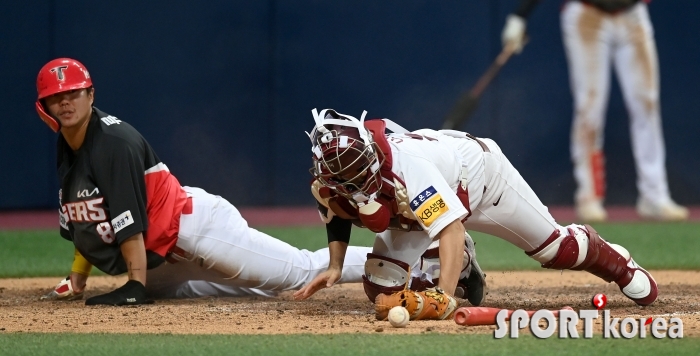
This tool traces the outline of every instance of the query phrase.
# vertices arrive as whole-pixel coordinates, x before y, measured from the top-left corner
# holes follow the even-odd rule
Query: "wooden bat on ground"
[[[488,307],[461,307],[455,312],[454,319],[457,324],[465,326],[490,325],[496,325],[496,315],[503,309]],[[506,320],[509,320],[514,310],[509,310],[507,316]],[[559,316],[559,310],[552,310],[555,317]],[[535,311],[527,311],[528,316],[532,317]],[[570,307],[566,306],[561,309],[574,310]]]
[[[486,88],[493,80],[505,64],[516,51],[516,47],[512,45],[506,45],[492,63],[486,71],[478,80],[474,86],[467,92],[461,95],[456,104],[447,117],[443,125],[442,129],[446,129],[455,130],[462,126],[473,113],[477,107],[479,99]],[[523,47],[527,42],[527,38],[523,41]]]

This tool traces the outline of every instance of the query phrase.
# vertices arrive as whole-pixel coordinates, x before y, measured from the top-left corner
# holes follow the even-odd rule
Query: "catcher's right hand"
[[[73,300],[79,300],[83,298],[84,293],[80,292],[78,293],[74,291],[70,277],[70,275],[60,281],[53,290],[46,294],[41,296],[39,300],[64,300],[68,301]]]

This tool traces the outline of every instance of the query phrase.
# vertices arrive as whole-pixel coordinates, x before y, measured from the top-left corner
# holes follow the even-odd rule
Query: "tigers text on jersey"
[[[80,253],[91,263],[104,272],[113,275],[127,272],[127,267],[121,254],[120,243],[142,231],[147,252],[148,269],[163,263],[165,254],[176,244],[180,216],[187,199],[187,195],[176,179],[159,159],[146,140],[130,125],[114,117],[94,108],[82,146],[75,152],[69,147],[63,136],[59,135],[57,146],[57,162],[60,185],[59,198],[61,206],[60,214],[61,236],[72,241]]]

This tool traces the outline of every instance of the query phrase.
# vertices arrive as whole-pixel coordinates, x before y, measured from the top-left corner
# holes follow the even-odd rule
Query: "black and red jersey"
[[[146,140],[129,124],[94,108],[82,146],[74,152],[59,134],[57,164],[60,183],[59,198],[61,206],[60,213],[61,236],[72,241],[79,252],[92,264],[106,273],[113,275],[127,272],[127,267],[121,254],[120,243],[134,235],[143,231],[149,269],[162,264],[165,254],[176,244],[180,215],[188,197],[177,180],[160,160]]]

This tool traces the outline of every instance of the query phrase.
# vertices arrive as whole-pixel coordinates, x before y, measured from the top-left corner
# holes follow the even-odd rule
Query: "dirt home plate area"
[[[386,321],[375,321],[373,305],[367,299],[360,284],[338,285],[320,292],[310,299],[303,301],[292,300],[291,292],[285,292],[274,298],[253,297],[249,298],[205,298],[185,300],[158,300],[155,304],[130,307],[86,307],[83,301],[39,301],[39,295],[49,291],[59,278],[27,278],[23,279],[0,279],[0,333],[35,332],[211,334],[288,334],[379,333],[402,334],[425,333],[493,333],[495,326],[460,326],[451,321],[411,321],[406,328],[394,328]],[[684,337],[700,337],[700,271],[651,271],[659,284],[659,299],[651,306],[643,308],[637,306],[623,296],[614,283],[608,284],[587,273],[571,271],[543,271],[520,272],[488,272],[489,293],[483,306],[513,309],[559,309],[565,305],[577,309],[592,309],[591,298],[599,292],[608,296],[607,308],[615,318],[678,317],[683,320]],[[87,296],[108,292],[122,285],[127,280],[123,277],[90,277]],[[595,322],[594,335],[601,335],[602,315]]]

